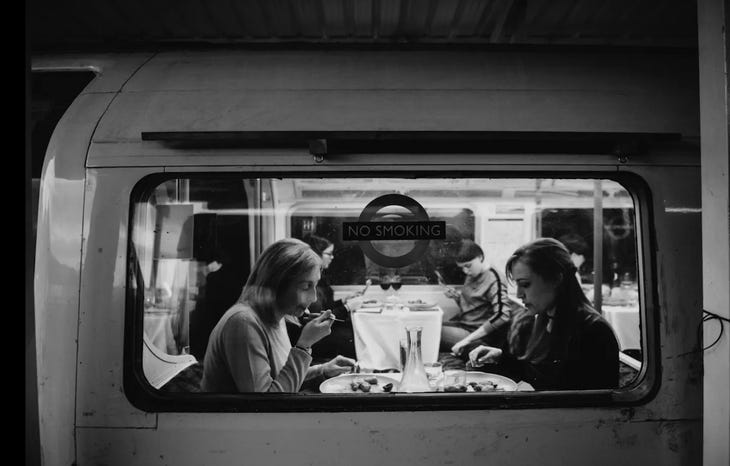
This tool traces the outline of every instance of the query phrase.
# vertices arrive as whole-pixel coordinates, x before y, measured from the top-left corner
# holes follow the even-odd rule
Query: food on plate
[[[357,391],[359,390],[363,392],[371,392],[371,384],[377,385],[378,381],[376,377],[367,377],[363,379],[361,378],[356,378],[349,384],[352,391]],[[374,378],[374,382],[370,381]]]
[[[378,303],[378,300],[376,299],[369,299],[364,301],[363,300],[363,304],[374,304]]]
[[[472,381],[467,384],[466,389],[467,392],[498,391],[504,391],[504,388],[498,386],[498,384],[492,381],[486,381],[481,383]]]
[[[375,393],[390,392],[397,383],[392,379],[385,376],[377,376],[370,373],[365,374],[344,374],[325,380],[320,386],[321,393]]]
[[[447,392],[466,392],[467,390],[467,386],[460,384],[451,384],[449,385],[445,385],[444,387],[444,391]]]
[[[414,308],[429,308],[434,306],[436,305],[432,302],[426,301],[422,299],[416,299],[412,300],[407,300],[407,305]]]
[[[467,372],[467,382],[461,384],[456,382],[456,380],[449,380],[450,383],[446,383],[443,388],[443,392],[501,392],[517,390],[516,384],[510,379],[500,375],[475,372]]]

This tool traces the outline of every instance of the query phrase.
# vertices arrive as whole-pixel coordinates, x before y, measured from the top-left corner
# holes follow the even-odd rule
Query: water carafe
[[[399,389],[400,392],[427,392],[432,390],[428,382],[428,378],[423,365],[422,358],[421,343],[422,327],[406,327],[407,337],[407,356]]]

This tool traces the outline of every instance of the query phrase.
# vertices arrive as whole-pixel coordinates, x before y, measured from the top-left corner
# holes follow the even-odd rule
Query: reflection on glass
[[[580,284],[592,300],[594,286],[601,286],[602,313],[617,332],[623,350],[640,350],[639,295],[641,276],[637,259],[637,224],[632,195],[616,181],[600,180],[600,190],[595,190],[595,179],[477,178],[355,178],[351,177],[305,178],[245,178],[229,174],[175,178],[150,187],[147,197],[136,199],[131,238],[139,263],[144,309],[140,309],[148,336],[160,350],[173,355],[190,352],[200,360],[204,357],[210,332],[218,320],[239,297],[257,252],[284,236],[299,238],[310,232],[332,241],[338,258],[326,272],[332,287],[343,296],[360,289],[368,277],[384,291],[369,290],[364,298],[389,304],[388,298],[435,300],[449,313],[452,301],[443,297],[443,286],[461,285],[465,278],[453,260],[464,238],[481,244],[494,268],[502,270],[513,250],[540,235],[563,240],[573,254]],[[358,242],[343,241],[343,222],[357,222],[365,206],[376,197],[396,192],[417,199],[433,221],[445,221],[445,238],[430,241],[425,254],[413,263],[392,270],[365,257]],[[396,256],[411,250],[412,242],[382,242],[375,244],[380,251]],[[403,213],[397,209],[382,209],[381,217]],[[597,202],[600,206],[599,222],[594,222]],[[514,287],[509,293],[516,300]]]

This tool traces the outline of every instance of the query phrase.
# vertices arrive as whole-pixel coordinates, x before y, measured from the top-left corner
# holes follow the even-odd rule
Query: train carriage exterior
[[[703,290],[699,92],[695,54],[669,50],[661,53],[529,50],[347,50],[251,50],[208,48],[154,52],[34,55],[33,72],[92,71],[95,76],[64,113],[49,142],[39,186],[35,282],[39,422],[42,464],[222,464],[697,464],[703,453],[703,355],[697,329],[702,325]],[[211,242],[234,249],[242,280],[260,251],[276,239],[316,230],[330,232],[347,253],[340,262],[334,291],[343,294],[359,288],[377,264],[355,244],[342,240],[343,222],[357,220],[365,205],[385,193],[402,193],[422,204],[429,215],[482,244],[500,268],[512,249],[532,238],[578,225],[592,237],[586,291],[606,313],[621,291],[632,304],[633,320],[622,340],[622,383],[617,389],[513,392],[492,394],[402,393],[371,395],[203,393],[174,383],[201,362],[197,304],[211,279],[204,271]],[[455,311],[432,276],[431,265],[398,267],[410,279],[398,293],[437,301],[447,317]],[[159,304],[173,302],[174,318]],[[446,267],[448,260],[436,255],[434,262]],[[446,276],[447,283],[458,286],[458,277]]]

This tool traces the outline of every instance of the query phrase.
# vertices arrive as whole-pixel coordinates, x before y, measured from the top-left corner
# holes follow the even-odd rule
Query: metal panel
[[[79,96],[63,116],[49,142],[42,175],[38,212],[34,288],[36,350],[37,358],[39,426],[42,460],[57,461],[61,464],[71,464],[75,459],[73,431],[76,387],[76,368],[74,356],[77,352],[79,297],[79,279],[82,213],[84,194],[84,157],[94,126],[111,99],[111,95],[94,94]]]
[[[86,54],[60,55],[51,54],[34,56],[31,65],[32,71],[90,70],[98,74],[84,89],[81,93],[115,93],[120,91],[122,87],[127,81],[153,54],[147,53],[126,54],[122,53],[117,54],[111,53],[90,53]]]
[[[107,164],[97,159],[123,150],[132,155],[143,131],[244,131],[267,130],[311,131],[401,130],[426,131],[546,131],[651,132],[680,133],[689,138],[697,135],[694,63],[693,55],[630,56],[571,54],[450,53],[444,52],[226,52],[204,54],[195,52],[159,54],[135,74],[107,111],[95,134],[89,164]],[[113,147],[115,142],[125,142],[125,147]]]
[[[125,86],[124,92],[223,90],[249,91],[256,90],[414,90],[538,90],[658,93],[684,99],[683,93],[697,92],[696,55],[689,53],[664,54],[628,53],[620,55],[584,52],[542,53],[519,52],[361,51],[339,51],[183,51],[158,54],[136,73]]]
[[[581,421],[556,410],[485,412],[481,411],[417,413],[388,413],[360,414],[355,418],[348,414],[318,414],[298,416],[270,414],[241,414],[218,416],[205,414],[183,415],[161,415],[158,431],[114,429],[78,429],[79,464],[103,464],[111,466],[186,464],[224,465],[241,464],[259,465],[310,464],[333,466],[344,464],[355,466],[424,464],[429,465],[539,464],[546,465],[584,464],[589,457],[591,464],[599,466],[658,464],[667,466],[695,464],[701,453],[701,441],[697,422],[657,420],[635,423],[607,418],[594,422]],[[591,416],[593,411],[580,410],[586,416]]]
[[[78,348],[76,426],[138,427],[154,427],[157,415],[143,412],[130,405],[123,391],[123,358],[127,252],[127,228],[130,194],[133,184],[147,174],[160,171],[152,169],[118,169],[111,171],[99,172],[92,170],[87,171],[86,192],[84,203],[83,253],[78,328]]]

